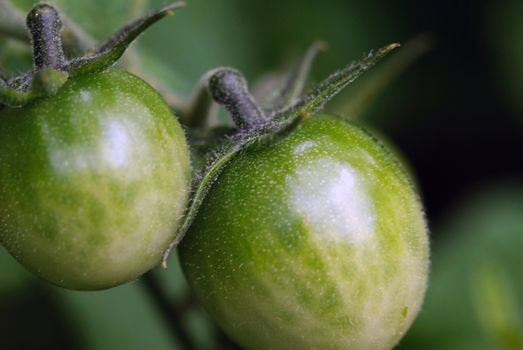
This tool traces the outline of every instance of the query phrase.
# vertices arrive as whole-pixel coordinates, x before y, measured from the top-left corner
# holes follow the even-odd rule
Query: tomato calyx
[[[0,79],[0,109],[4,106],[15,107],[20,107],[25,105],[37,98],[53,95],[69,78],[84,74],[102,71],[117,62],[131,43],[144,31],[153,24],[164,17],[173,15],[176,9],[185,6],[185,2],[173,2],[125,26],[114,34],[90,54],[80,57],[69,59],[64,56],[62,40],[62,22],[56,8],[48,4],[40,3],[34,6],[27,15],[27,26],[32,39],[34,66],[32,70],[20,76],[9,79],[5,78]]]
[[[229,68],[220,68],[210,71],[202,78],[195,96],[197,101],[210,108],[209,97],[205,98],[204,88],[208,91],[207,95],[218,104],[222,104],[230,114],[235,125],[234,130],[230,131],[203,155],[206,164],[195,178],[193,183],[189,205],[175,239],[164,253],[162,267],[167,268],[167,260],[173,248],[179,244],[190,227],[199,209],[212,185],[230,161],[248,148],[257,145],[275,142],[286,136],[305,119],[321,110],[326,103],[391,51],[399,47],[398,43],[393,43],[367,55],[361,60],[353,63],[328,77],[313,90],[301,97],[304,84],[313,59],[317,52],[324,47],[316,42],[308,51],[296,71],[271,103],[271,109],[263,110],[248,91],[246,82],[239,71]],[[202,125],[202,118],[197,122]]]

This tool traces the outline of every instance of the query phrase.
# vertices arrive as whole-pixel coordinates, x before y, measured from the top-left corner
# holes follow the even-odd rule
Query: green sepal
[[[34,95],[30,92],[23,91],[12,88],[6,85],[2,85],[0,88],[0,104],[3,105],[13,107],[23,106],[23,105],[28,103]]]
[[[305,98],[291,106],[277,113],[274,119],[281,119],[292,118],[296,114],[300,114],[306,116],[311,115],[317,112],[329,101],[351,83],[368,70],[382,58],[393,50],[401,46],[397,43],[392,43],[374,52],[370,53],[361,60],[353,63],[340,71],[336,72],[320,83],[318,87],[308,94]]]
[[[317,41],[310,46],[298,64],[289,71],[282,86],[276,95],[273,101],[271,101],[268,107],[270,111],[280,110],[291,106],[297,102],[302,96],[314,60],[320,51],[326,50],[328,46],[324,41]]]
[[[71,60],[68,65],[66,70],[68,70],[71,76],[79,75],[92,72],[100,71],[114,64],[123,54],[129,45],[144,31],[153,24],[164,17],[173,15],[176,9],[185,6],[185,2],[176,2],[168,5],[127,25],[115,34],[97,49],[93,55]]]
[[[430,33],[423,33],[406,42],[397,53],[385,61],[369,75],[366,75],[364,81],[356,89],[352,91],[343,98],[338,100],[340,103],[332,108],[332,112],[344,118],[352,120],[362,118],[373,103],[390,84],[402,74],[405,70],[413,65],[416,61],[435,48],[436,42],[434,36]]]
[[[60,71],[52,68],[47,67],[38,71],[35,75],[33,79],[32,86],[31,90],[35,96],[49,96],[53,95],[64,85],[67,80],[69,76],[67,72]]]
[[[36,72],[32,78],[32,81],[26,80],[23,81],[22,85],[31,84],[30,89],[14,88],[4,81],[0,82],[0,104],[1,104],[11,107],[19,107],[27,104],[34,100],[34,99],[55,94],[62,85],[67,81],[68,77],[67,73],[47,67]]]

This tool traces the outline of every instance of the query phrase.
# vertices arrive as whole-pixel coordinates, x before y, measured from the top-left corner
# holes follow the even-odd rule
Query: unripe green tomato
[[[229,164],[211,189],[190,230],[180,245],[180,260],[187,278],[198,298],[229,336],[247,349],[328,349],[361,350],[390,349],[396,344],[412,323],[422,304],[427,282],[429,249],[425,218],[418,196],[398,162],[369,134],[356,126],[326,115],[318,115],[304,122],[286,138],[275,144],[248,150]]]
[[[117,69],[109,69],[100,73],[90,74],[71,79],[54,95],[17,109],[4,108],[0,113],[0,241],[14,257],[34,273],[48,281],[66,288],[86,290],[108,288],[136,278],[157,264],[167,246],[174,237],[186,204],[190,179],[189,155],[183,131],[168,107],[155,90],[138,77]]]

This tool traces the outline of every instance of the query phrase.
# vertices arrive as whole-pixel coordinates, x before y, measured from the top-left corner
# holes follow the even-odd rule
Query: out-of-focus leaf
[[[178,255],[175,249],[168,260],[168,269],[163,269],[157,268],[155,271],[163,289],[167,295],[171,298],[176,309],[180,312],[189,335],[196,346],[200,349],[215,349],[215,341],[214,336],[216,332],[216,325],[209,317],[205,311],[196,302],[183,275],[182,269],[178,259]]]
[[[493,65],[496,73],[493,77],[498,78],[497,82],[501,91],[505,93],[506,101],[514,108],[523,126],[523,41],[520,39],[523,34],[523,1],[517,0],[509,0],[501,2],[495,1],[485,3],[488,5],[484,7],[484,13],[485,23],[483,32],[490,49],[490,61]]]
[[[393,83],[393,81],[412,65],[418,59],[434,47],[434,39],[431,34],[426,33],[418,36],[405,43],[396,53],[390,57],[381,65],[367,76],[362,79],[357,86],[350,89],[340,98],[338,98],[338,105],[334,105],[333,112],[343,116],[347,116],[351,119],[359,119],[363,117],[369,108],[373,105],[384,90]]]
[[[502,267],[495,261],[485,261],[483,264],[477,267],[477,272],[472,276],[471,283],[472,301],[483,330],[490,338],[497,349],[514,350],[518,350],[523,349],[523,327],[522,320],[518,314],[519,308],[518,296],[514,294],[515,289],[510,278]]]
[[[523,316],[523,253],[523,183],[516,182],[486,189],[474,195],[466,202],[457,208],[443,226],[438,229],[437,237],[443,237],[434,247],[432,258],[432,269],[429,287],[423,309],[414,325],[400,345],[399,349],[426,350],[488,350],[497,349],[478,314],[477,295],[485,291],[472,290],[478,287],[473,281],[482,271],[482,267],[493,262],[503,270],[507,281],[508,294],[515,296],[513,313],[519,317]],[[502,350],[514,350],[518,348],[498,348]]]
[[[133,10],[132,1],[126,0],[113,0],[109,1],[103,0],[78,1],[64,0],[53,0],[48,2],[58,7],[78,24],[84,30],[98,40],[102,40],[115,31],[131,19],[130,16]],[[1,0],[4,1],[10,1],[23,11],[26,12],[35,4],[40,0]]]
[[[2,38],[0,36],[0,66],[3,71],[13,76],[20,74],[29,70],[32,66],[32,52],[28,46],[19,41]]]
[[[258,83],[254,84],[252,93],[255,99],[263,109],[270,113],[271,111],[283,109],[292,105],[299,100],[305,90],[306,84],[310,77],[312,66],[318,53],[327,49],[328,43],[321,41],[317,41],[312,43],[300,59],[293,63],[292,67],[283,72],[270,72],[262,76]]]
[[[0,33],[13,38],[24,41],[29,39],[29,35],[25,25],[25,19],[23,13],[19,11],[16,7],[6,0],[2,0],[0,3]]]
[[[115,64],[127,50],[130,44],[134,42],[136,38],[154,24],[165,17],[172,16],[179,7],[185,6],[185,2],[180,1],[170,3],[125,25],[113,34],[107,39],[91,54],[69,61],[65,67],[65,69],[71,76],[89,73],[102,70]]]
[[[70,320],[70,324],[76,331],[87,349],[108,350],[119,349],[134,350],[153,349],[157,350],[166,349],[181,349],[174,342],[167,325],[156,311],[152,302],[139,282],[129,283],[129,284],[104,291],[92,292],[79,292],[56,289],[56,293],[64,309],[64,313]]]
[[[165,62],[156,56],[143,49],[138,48],[135,56],[130,60],[128,68],[130,72],[139,76],[144,79],[157,90],[170,105],[175,106],[180,106],[189,98],[180,96],[177,92],[190,90],[196,82],[189,82],[175,70],[169,67],[169,62]]]
[[[28,286],[30,282],[36,279],[16,261],[1,245],[0,247],[0,298],[4,295],[14,293]]]

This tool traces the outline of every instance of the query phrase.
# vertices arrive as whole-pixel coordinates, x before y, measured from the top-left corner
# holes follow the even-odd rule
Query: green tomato
[[[155,90],[135,76],[117,69],[109,69],[104,72],[77,77],[67,82],[55,96],[45,98],[19,109],[6,108],[0,112],[0,242],[27,268],[47,281],[66,288],[86,290],[102,289],[118,285],[136,278],[154,266],[174,236],[186,206],[190,177],[189,155],[183,131],[168,107]]]
[[[286,138],[272,145],[250,149],[229,164],[211,189],[192,226],[180,246],[180,260],[188,281],[201,302],[227,333],[242,346],[249,349],[336,349],[367,350],[392,348],[406,331],[419,311],[427,284],[429,248],[425,218],[418,196],[398,162],[369,134],[356,126],[326,115],[319,115],[305,121]]]

